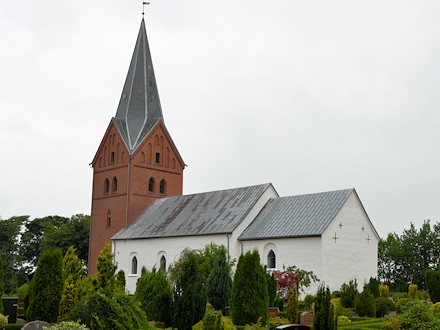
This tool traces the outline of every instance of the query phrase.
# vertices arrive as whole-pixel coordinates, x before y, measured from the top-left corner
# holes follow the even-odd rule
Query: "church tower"
[[[125,83],[115,117],[112,118],[91,164],[93,168],[93,182],[89,253],[89,274],[96,274],[96,263],[98,255],[104,246],[119,230],[128,226],[157,198],[178,195],[182,194],[184,163],[166,128],[162,112],[143,18]]]

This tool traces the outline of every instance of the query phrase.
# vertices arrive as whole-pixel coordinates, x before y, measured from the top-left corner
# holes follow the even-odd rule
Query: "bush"
[[[379,287],[380,283],[376,278],[370,277],[370,279],[368,285],[370,291],[376,299],[377,298],[381,295],[380,294]]]
[[[355,301],[355,309],[357,314],[361,316],[375,317],[376,315],[376,309],[375,300],[373,294],[371,294],[368,288],[368,286],[365,286],[363,292],[358,295]]]
[[[244,330],[255,330],[266,329],[264,328],[266,327],[262,326],[261,321],[262,317],[259,317],[257,323],[253,324],[247,324],[244,326]]]
[[[298,323],[298,313],[299,309],[298,302],[298,293],[296,285],[295,285],[289,289],[289,297],[286,311],[288,320],[293,324]]]
[[[425,273],[425,282],[427,287],[429,291],[431,301],[435,304],[435,303],[440,302],[440,271],[428,270]]]
[[[338,316],[338,325],[343,324],[351,323],[351,321],[347,316],[341,315],[342,316]]]
[[[415,299],[407,303],[403,308],[404,312],[400,315],[398,317],[400,324],[400,329],[433,329],[434,322],[434,318],[427,305],[426,302]]]
[[[415,299],[416,297],[417,291],[418,293],[418,288],[417,284],[410,284],[408,288],[408,297],[413,298],[411,299]]]
[[[3,329],[8,323],[8,317],[3,315],[4,314],[0,314],[0,329]]]
[[[358,294],[357,284],[357,280],[355,278],[354,280],[350,280],[348,284],[344,283],[342,284],[341,288],[340,297],[342,306],[346,307],[347,308],[353,308],[355,305],[355,301],[356,297]]]
[[[400,330],[400,324],[399,319],[395,317],[391,317],[391,318],[386,319],[383,324],[381,329],[386,330]]]
[[[222,315],[222,311],[215,311],[212,305],[208,303],[207,302],[206,307],[205,314],[203,318],[203,330],[224,330],[224,328],[221,319]]]
[[[270,330],[275,330],[276,328],[277,327],[281,325],[290,324],[289,320],[285,318],[277,317],[273,317],[275,318],[268,318],[268,326]]]
[[[430,311],[435,318],[440,319],[440,302],[434,304],[429,307]]]
[[[425,290],[420,290],[416,292],[415,299],[423,300],[427,301],[430,300],[430,296],[428,292]]]
[[[388,298],[389,294],[389,289],[388,285],[382,284],[380,284],[379,287],[379,291],[380,297],[387,298]]]
[[[7,324],[4,329],[5,330],[21,330],[23,326],[23,324]]]
[[[230,317],[222,316],[221,319],[224,329],[225,330],[237,330],[237,328],[233,323],[231,318]],[[203,321],[204,320],[200,321],[193,326],[192,325],[192,330],[203,330]],[[164,329],[167,330],[169,329]],[[173,330],[172,328],[171,330]]]
[[[90,330],[84,325],[80,324],[76,322],[70,322],[64,321],[66,322],[61,322],[57,324],[47,327],[46,328],[44,325],[43,330]]]
[[[395,305],[391,299],[380,297],[375,299],[376,309],[376,316],[377,318],[381,318],[388,314],[388,313],[392,311],[396,311],[396,309]]]
[[[76,320],[81,323],[94,330],[119,329],[135,330],[140,329],[154,329],[153,325],[148,323],[146,315],[134,301],[124,294],[120,293],[115,293],[106,289],[101,289],[96,292],[90,294],[82,298],[73,309],[71,313],[71,319]]]

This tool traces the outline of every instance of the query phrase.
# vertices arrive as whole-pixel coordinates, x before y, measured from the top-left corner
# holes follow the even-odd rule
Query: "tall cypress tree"
[[[3,313],[4,309],[4,307],[1,298],[4,293],[4,264],[2,256],[2,252],[0,249],[0,313]]]
[[[208,276],[206,285],[208,302],[210,303],[215,310],[219,310],[223,311],[228,304],[232,286],[232,281],[230,273],[230,267],[226,259],[225,249],[223,247],[214,262],[212,270],[209,276]]]
[[[321,284],[318,288],[318,290],[315,301],[314,309],[313,330],[337,330],[337,321],[334,316],[334,309],[330,302],[331,298],[331,295],[329,287],[325,288],[324,284]]]
[[[234,324],[239,325],[256,324],[260,316],[262,324],[266,324],[267,320],[269,300],[268,296],[266,275],[264,269],[260,264],[260,258],[257,250],[249,251],[244,255],[240,256],[237,266],[232,287],[230,303],[231,312],[231,316]]]
[[[56,249],[54,250],[46,250],[41,256],[29,289],[29,306],[26,313],[26,317],[28,321],[37,320],[43,320],[52,323],[57,322],[59,305],[63,291],[63,287],[64,283],[63,278],[63,257],[60,249]]]
[[[197,259],[195,254],[190,254],[183,264],[183,272],[176,283],[174,294],[175,298],[174,322],[173,327],[182,330],[191,330],[193,325],[202,319],[204,315],[206,306],[206,297],[199,272]]]

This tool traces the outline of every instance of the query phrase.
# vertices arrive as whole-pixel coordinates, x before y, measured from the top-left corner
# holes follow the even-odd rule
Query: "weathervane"
[[[144,17],[144,9],[145,5],[149,5],[151,3],[147,2],[143,2],[143,10],[142,14]]]

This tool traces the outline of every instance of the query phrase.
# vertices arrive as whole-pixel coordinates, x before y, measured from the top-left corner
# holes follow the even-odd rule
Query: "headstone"
[[[268,310],[268,317],[271,318],[278,317],[279,315],[279,308],[277,307],[269,307]]]
[[[22,330],[42,330],[43,328],[43,326],[50,326],[50,324],[44,321],[33,321],[24,325],[21,329]]]
[[[300,314],[300,324],[303,325],[309,326],[313,325],[313,317],[314,317],[313,313],[309,312],[304,312]]]

